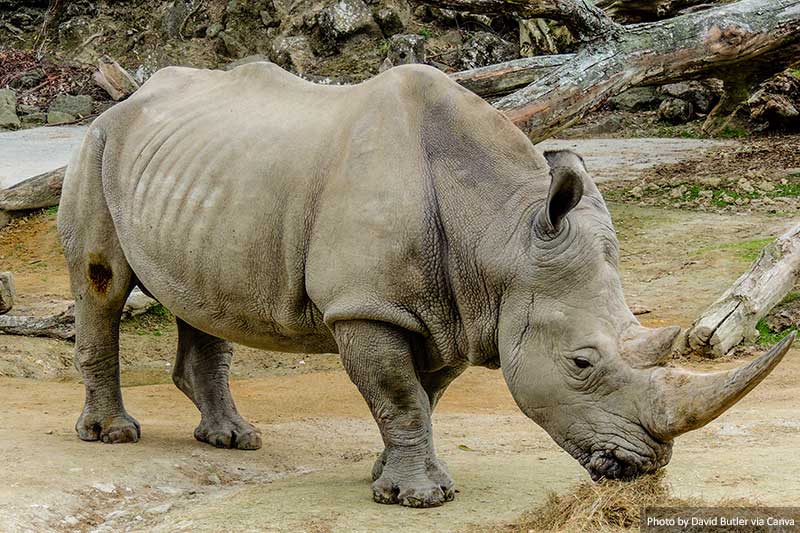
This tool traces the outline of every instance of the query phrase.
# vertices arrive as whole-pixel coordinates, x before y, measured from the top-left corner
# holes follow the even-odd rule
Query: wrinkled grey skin
[[[670,459],[671,434],[656,431],[650,368],[667,354],[678,329],[648,330],[640,326],[624,302],[617,268],[618,244],[606,206],[578,156],[564,151],[542,155],[502,114],[431,67],[401,66],[354,87],[320,87],[305,82],[268,63],[257,63],[225,72],[170,68],[160,71],[131,98],[96,119],[65,178],[58,223],[76,298],[76,363],[86,383],[86,404],[76,426],[80,439],[115,443],[137,441],[140,425],[124,410],[119,383],[118,340],[120,314],[127,294],[137,283],[178,317],[179,345],[173,380],[202,412],[195,438],[218,446],[253,449],[261,446],[261,434],[238,414],[227,384],[233,342],[269,350],[340,353],[345,369],[367,401],[386,446],[373,471],[375,501],[427,508],[454,498],[453,482],[434,452],[430,414],[448,384],[470,365],[500,367],[520,408],[596,477],[629,477],[661,467]]]

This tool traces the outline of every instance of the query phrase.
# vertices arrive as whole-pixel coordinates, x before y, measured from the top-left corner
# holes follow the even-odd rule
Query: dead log
[[[93,76],[96,83],[102,88],[116,101],[126,98],[138,89],[139,85],[133,77],[117,62],[108,56],[104,55],[98,60],[98,69]]]
[[[582,39],[583,45],[573,57],[542,78],[493,103],[537,142],[574,123],[615,95],[635,86],[656,85],[703,77],[734,77],[742,74],[755,59],[770,56],[771,63],[788,58],[792,53],[777,54],[783,50],[790,51],[800,39],[800,0],[743,0],[704,11],[656,22],[622,27],[616,24],[602,13],[579,2],[544,0],[424,0],[427,4],[482,13],[510,12],[561,20]],[[568,20],[575,13],[576,20]]]
[[[665,21],[629,27],[615,38],[580,49],[575,58],[542,79],[496,102],[495,106],[537,141],[542,140],[575,122],[613,96],[633,86],[661,84],[710,75],[721,69],[729,69],[800,39],[800,0],[743,0],[700,13],[676,17]]]
[[[0,191],[0,211],[18,211],[44,208],[58,205],[66,167],[63,167],[29,178],[6,189]]]
[[[75,335],[74,328],[75,317],[74,312],[74,304],[70,304],[64,312],[46,316],[32,316],[4,315],[0,316],[0,334],[54,338],[64,340],[73,340]],[[144,294],[137,286],[129,296],[123,309],[122,316],[125,320],[142,314],[158,304],[156,300]],[[0,296],[2,296],[2,288],[3,274],[0,274]]]
[[[68,309],[59,314],[43,317],[4,315],[0,316],[0,333],[4,334],[40,337],[48,337],[63,340],[70,340],[74,339],[74,307],[71,305]]]
[[[560,55],[550,55],[519,59],[507,62],[454,73],[449,76],[456,82],[482,97],[506,94],[525,86],[546,76],[557,68],[574,58],[574,54],[564,54]]]
[[[687,333],[687,348],[713,358],[722,356],[744,339],[752,339],[756,335],[755,326],[795,285],[800,277],[800,223],[764,249],[748,271],[744,274],[715,302],[698,318]]]

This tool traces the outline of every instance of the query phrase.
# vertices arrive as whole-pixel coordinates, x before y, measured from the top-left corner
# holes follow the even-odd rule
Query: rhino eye
[[[589,360],[585,358],[581,357],[575,357],[574,359],[573,357],[573,362],[577,368],[582,369],[588,368],[588,367],[592,366]]]

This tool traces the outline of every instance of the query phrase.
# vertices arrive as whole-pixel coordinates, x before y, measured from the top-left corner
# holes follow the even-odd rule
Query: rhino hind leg
[[[435,507],[453,499],[454,491],[452,481],[435,455],[432,436],[430,400],[415,371],[412,353],[405,332],[388,324],[364,321],[348,321],[335,324],[335,335],[345,369],[364,397],[378,425],[385,445],[380,472],[372,483],[373,499],[379,503],[397,503],[412,507]]]
[[[81,440],[111,443],[137,442],[141,433],[139,423],[127,413],[124,407],[120,385],[119,348],[119,327],[123,307],[133,283],[133,273],[124,256],[102,193],[102,187],[98,186],[91,192],[86,192],[76,204],[74,196],[68,195],[59,213],[59,231],[65,252],[75,301],[75,365],[82,375],[86,393],[84,408],[76,424],[76,430]]]
[[[229,388],[229,373],[233,352],[233,345],[225,340],[206,334],[177,318],[179,337],[178,351],[172,379],[178,387],[197,406],[201,413],[201,421],[194,433],[195,439],[222,448],[236,448],[246,450],[255,450],[261,448],[262,442],[259,430],[243,419],[237,410]]]

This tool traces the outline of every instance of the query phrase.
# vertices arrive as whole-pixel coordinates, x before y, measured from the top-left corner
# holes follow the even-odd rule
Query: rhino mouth
[[[625,450],[617,449],[595,451],[591,454],[583,465],[595,482],[605,479],[629,481],[646,474],[653,472],[666,465],[671,457],[671,445],[664,443],[658,449],[655,457],[643,457]]]

